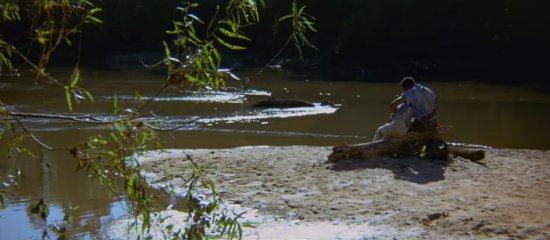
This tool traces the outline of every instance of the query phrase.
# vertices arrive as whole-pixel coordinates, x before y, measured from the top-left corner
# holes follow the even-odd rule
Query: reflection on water
[[[247,96],[271,96],[270,92],[261,90],[250,89],[245,92],[243,92],[239,89],[233,87],[229,87],[223,91],[211,90],[197,91],[193,91],[185,90],[171,94],[175,96],[159,96],[155,98],[155,101],[180,101],[203,102],[233,103],[244,103]],[[135,101],[139,99],[139,97],[135,95],[116,95],[117,100],[131,100]],[[116,97],[114,96],[105,96],[100,99],[112,100]],[[140,96],[144,99],[148,99],[153,96]],[[186,96],[180,96],[182,95],[188,95]]]
[[[79,206],[72,213],[73,221],[68,230],[70,235],[83,235],[92,236],[97,234],[97,229],[101,227],[101,223],[109,218],[118,216],[123,213],[121,200],[109,194],[102,185],[93,184],[91,179],[83,173],[75,173],[76,162],[67,156],[68,152],[57,152],[44,155],[44,161],[51,163],[51,168],[45,167],[40,160],[20,153],[14,155],[10,161],[5,161],[5,155],[3,151],[0,163],[0,170],[19,168],[22,174],[15,195],[11,196],[8,209],[0,211],[0,239],[26,239],[40,237],[45,224],[39,216],[31,214],[28,210],[29,206],[38,202],[40,198],[44,198],[49,207],[50,215],[48,216],[49,224],[61,223],[63,219],[63,210]],[[6,142],[0,142],[4,147]]]
[[[149,105],[148,110],[159,116],[145,118],[146,122],[158,122],[165,127],[177,126],[193,119],[198,120],[172,133],[159,133],[158,137],[166,148],[222,148],[252,145],[323,145],[328,146],[357,143],[369,141],[378,127],[386,122],[389,114],[388,104],[400,91],[398,84],[375,83],[304,81],[287,80],[276,74],[272,74],[251,83],[251,90],[242,95],[238,87],[229,87],[227,91],[196,92],[183,89],[168,89]],[[36,203],[42,196],[51,206],[51,220],[62,220],[62,209],[79,206],[73,213],[74,221],[69,230],[71,236],[80,236],[84,239],[93,239],[104,222],[124,214],[122,197],[110,196],[107,189],[81,172],[75,172],[76,163],[66,151],[44,152],[44,159],[51,164],[52,168],[44,168],[41,160],[16,153],[8,162],[5,155],[6,140],[0,140],[0,173],[19,166],[23,174],[19,187],[12,197],[8,208],[0,211],[0,239],[26,239],[30,237],[39,238],[44,224],[41,220],[29,214],[26,209],[29,204]],[[504,148],[550,149],[550,115],[546,112],[550,105],[550,96],[535,94],[525,89],[479,84],[468,82],[424,83],[436,91],[440,122],[454,127],[445,138],[450,141]],[[137,107],[136,91],[146,99],[156,93],[163,83],[164,77],[146,75],[138,71],[101,72],[85,70],[82,74],[84,86],[94,94],[95,100],[93,104],[86,102],[73,105],[76,113],[93,114],[99,118],[111,118],[113,110],[113,97],[116,90],[119,108]],[[32,79],[18,78],[0,78],[0,99],[18,111],[38,113],[60,113],[69,115],[63,90],[52,86],[35,85]],[[22,121],[44,142],[54,147],[67,147],[86,140],[90,135],[107,134],[104,126],[63,121],[26,118]],[[314,107],[283,109],[259,109],[251,108],[252,103],[271,95],[280,98],[304,99],[316,103]],[[319,105],[325,99],[341,105],[337,108]],[[62,70],[51,72],[55,76],[68,76],[72,70]],[[36,145],[29,143],[29,147],[36,151]],[[232,84],[239,87],[240,81]],[[240,73],[243,78],[248,73]]]
[[[30,214],[28,210],[28,205],[32,203],[26,201],[12,203],[5,209],[1,211],[0,226],[0,239],[40,239],[44,227],[44,223],[38,216]],[[74,222],[68,227],[68,235],[73,237],[68,239],[96,239],[100,236],[98,231],[102,225],[109,221],[123,216],[125,212],[122,206],[123,202],[112,202],[105,211],[102,206],[92,205],[90,209],[85,212],[74,210],[72,216],[75,217]],[[49,219],[53,220],[48,224],[61,224],[65,207],[55,204],[48,205],[50,213]],[[52,239],[56,238],[52,234]]]
[[[325,106],[321,106],[320,103],[315,103],[315,107],[309,107],[289,108],[283,109],[271,108],[259,110],[247,111],[239,112],[232,114],[232,116],[223,117],[207,118],[198,120],[199,123],[208,123],[211,127],[212,123],[218,122],[233,123],[238,122],[243,123],[256,122],[262,120],[278,118],[282,118],[299,117],[312,115],[325,114],[330,114],[336,112],[336,108]],[[261,123],[267,123],[266,121]]]

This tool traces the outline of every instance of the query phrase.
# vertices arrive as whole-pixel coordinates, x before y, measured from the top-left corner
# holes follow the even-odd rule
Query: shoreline
[[[173,184],[176,196],[181,194],[185,187],[181,178],[172,178],[167,181],[158,181],[168,175],[185,177],[187,166],[184,151],[200,164],[211,164],[217,169],[208,171],[208,175],[215,182],[218,193],[224,201],[241,208],[252,210],[249,221],[262,222],[253,228],[245,227],[243,237],[255,239],[305,237],[328,239],[340,238],[349,239],[378,238],[458,238],[462,239],[491,238],[529,238],[546,239],[550,237],[550,190],[550,151],[518,149],[486,149],[486,158],[482,161],[487,167],[466,160],[456,159],[448,166],[433,161],[410,158],[395,159],[383,157],[367,160],[346,160],[335,163],[325,163],[333,147],[291,146],[284,147],[270,146],[252,146],[223,149],[167,149],[165,153],[151,150],[138,159],[147,179],[155,188]]]

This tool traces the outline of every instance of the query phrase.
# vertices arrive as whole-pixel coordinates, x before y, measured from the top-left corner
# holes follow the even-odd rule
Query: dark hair
[[[416,84],[415,80],[411,77],[406,77],[401,80],[400,85],[406,90],[410,89],[411,88]]]

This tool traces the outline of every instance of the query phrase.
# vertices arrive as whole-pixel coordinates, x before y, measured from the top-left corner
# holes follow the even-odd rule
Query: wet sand
[[[447,167],[438,162],[414,158],[398,159],[384,157],[368,160],[347,160],[333,164],[325,163],[332,147],[291,146],[287,147],[255,146],[226,149],[197,149],[191,150],[171,149],[164,153],[148,152],[139,160],[148,179],[158,187],[171,183],[179,193],[184,191],[183,180],[173,176],[184,176],[189,168],[183,152],[188,153],[198,164],[210,164],[218,169],[208,171],[217,184],[218,191],[226,202],[236,204],[245,209],[252,209],[250,218],[242,221],[262,221],[254,228],[245,228],[245,239],[288,239],[295,238],[328,239],[402,238],[437,239],[485,239],[489,238],[536,239],[550,239],[550,151],[499,149],[488,149],[484,165],[457,158]]]

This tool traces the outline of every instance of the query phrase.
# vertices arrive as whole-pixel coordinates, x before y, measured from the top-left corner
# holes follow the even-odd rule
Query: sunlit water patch
[[[248,90],[243,94],[246,96],[271,96],[271,93],[267,91],[259,90]]]
[[[337,108],[332,107],[328,106],[321,106],[320,103],[313,103],[316,105],[313,107],[285,108],[284,109],[276,108],[271,108],[259,110],[245,111],[230,116],[218,117],[203,119],[198,120],[198,122],[209,124],[217,122],[233,123],[238,122],[244,123],[249,122],[258,122],[264,120],[275,118],[283,118],[298,117],[314,115],[325,114],[331,114],[336,112]]]
[[[269,96],[272,94],[267,91],[250,89],[243,93],[243,92],[237,90],[227,91],[210,90],[200,91],[192,91],[184,90],[180,92],[182,96],[157,96],[154,101],[180,101],[203,102],[230,103],[244,103],[246,100],[246,96]],[[120,95],[116,96],[117,100],[138,100],[138,97],[134,95]],[[114,96],[106,96],[101,99],[110,100],[114,99]],[[149,99],[153,96],[142,96],[143,99]]]

